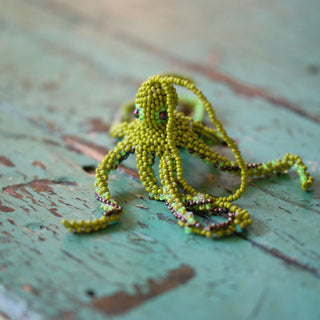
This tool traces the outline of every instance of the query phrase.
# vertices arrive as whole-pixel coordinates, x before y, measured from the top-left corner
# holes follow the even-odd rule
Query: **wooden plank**
[[[125,46],[124,52],[133,48],[144,54],[148,54],[167,61],[175,68],[184,69],[193,73],[202,75],[211,80],[225,84],[236,94],[264,99],[277,106],[289,109],[319,123],[319,113],[318,80],[319,71],[318,58],[320,53],[318,43],[313,40],[319,38],[318,17],[319,2],[315,0],[308,0],[307,5],[296,2],[294,7],[290,2],[279,3],[275,1],[262,4],[258,1],[239,0],[236,5],[232,1],[212,3],[202,0],[196,6],[180,1],[162,3],[157,10],[155,5],[147,2],[140,3],[141,7],[129,1],[119,3],[105,2],[88,6],[85,1],[73,3],[63,0],[58,1],[49,1],[45,6],[49,11],[64,16],[67,21],[73,19],[98,33],[109,33],[111,38]],[[170,37],[164,32],[159,31],[164,24],[170,31]],[[144,70],[132,70],[136,75]],[[181,24],[182,28],[177,28],[177,20]],[[148,23],[148,33],[144,28]],[[309,93],[306,97],[305,92]]]
[[[319,185],[319,151],[318,96],[313,93],[318,84],[316,73],[305,74],[298,69],[312,64],[320,47],[314,42],[308,42],[318,29],[302,40],[301,24],[293,21],[295,15],[311,16],[305,29],[311,32],[317,23],[315,19],[317,3],[310,1],[304,10],[296,2],[285,25],[280,19],[288,9],[278,4],[257,6],[257,2],[219,3],[214,7],[209,3],[186,4],[181,11],[179,3],[163,2],[153,9],[145,1],[139,11],[128,2],[122,7],[114,3],[98,7],[92,2],[78,3],[76,8],[65,1],[19,1],[1,2],[0,65],[0,178],[1,183],[0,204],[0,316],[12,319],[106,319],[158,319],[169,318],[204,319],[210,317],[249,319],[289,318],[294,319],[318,319],[320,294]],[[302,154],[316,180],[312,192],[301,191],[296,173],[251,182],[247,194],[236,203],[253,214],[253,224],[248,233],[237,237],[215,241],[185,234],[162,203],[150,201],[134,173],[134,158],[123,163],[127,169],[112,174],[111,189],[125,210],[121,222],[102,232],[83,236],[69,235],[60,223],[62,217],[87,219],[99,216],[98,206],[92,194],[93,177],[88,171],[115,141],[106,134],[119,104],[134,96],[141,81],[151,74],[177,67],[183,73],[191,73],[199,82],[199,86],[211,101],[216,101],[215,108],[230,135],[237,138],[247,160],[253,162],[281,157],[287,152]],[[197,188],[221,194],[237,186],[238,180],[209,168],[184,154],[185,175]],[[288,52],[286,61],[279,59],[281,68],[268,68],[295,39],[289,36],[291,30],[301,43],[296,52]],[[254,23],[266,37],[263,47],[255,48],[257,32],[248,37],[248,16],[254,16]],[[182,30],[173,28],[172,38],[159,25],[177,23],[177,18],[186,27],[191,11],[196,22]],[[218,66],[203,67],[213,62],[211,47],[226,56]],[[299,74],[302,85],[300,91],[290,84],[294,74]],[[191,50],[185,50],[202,32],[202,40]],[[278,30],[277,46],[272,45],[271,30]],[[200,169],[196,178],[190,169],[196,165]],[[237,41],[222,41],[232,35]],[[123,8],[136,11],[129,16]],[[305,42],[313,49],[306,53]],[[148,25],[148,17],[157,23]],[[296,109],[286,106],[288,100]],[[276,71],[276,79],[269,75]]]

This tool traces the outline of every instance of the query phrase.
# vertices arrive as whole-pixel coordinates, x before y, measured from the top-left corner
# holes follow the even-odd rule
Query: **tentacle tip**
[[[211,231],[207,231],[205,234],[206,239],[207,238],[211,238],[212,236],[212,232]]]
[[[311,188],[313,184],[313,179],[314,181],[313,177],[309,177],[308,181],[306,181],[302,182],[301,186],[302,190],[307,191]]]
[[[310,188],[311,190],[311,186],[307,185],[302,185],[301,189],[304,191],[309,191]]]
[[[61,222],[61,224],[65,227],[69,227],[69,223],[66,219],[62,219]]]
[[[191,228],[186,226],[185,225],[184,230],[185,234],[191,234],[192,232]]]
[[[219,231],[217,231],[216,234],[217,238],[222,238],[224,234],[225,233],[221,230]]]

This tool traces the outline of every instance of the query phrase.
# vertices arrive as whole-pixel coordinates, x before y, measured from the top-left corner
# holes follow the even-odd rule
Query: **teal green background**
[[[319,1],[207,1],[134,1],[0,0],[0,283],[0,318],[9,319],[248,319],[320,319],[320,202],[319,198],[320,170],[320,60],[320,38]],[[192,77],[214,107],[217,115],[230,136],[236,139],[247,162],[269,161],[281,157],[287,152],[301,155],[315,179],[312,191],[301,191],[298,175],[294,172],[265,179],[251,179],[246,193],[235,203],[250,212],[253,223],[247,233],[220,240],[211,240],[184,233],[164,204],[150,200],[136,176],[134,157],[125,161],[126,171],[118,170],[111,175],[110,187],[113,195],[125,209],[121,222],[102,232],[79,236],[68,233],[61,225],[61,219],[91,219],[100,215],[94,195],[94,177],[91,170],[117,142],[107,133],[121,103],[134,98],[140,85],[149,75],[172,71]],[[239,180],[204,165],[201,161],[183,154],[186,179],[200,190],[224,194],[237,187]],[[226,155],[231,154],[221,146],[218,151]]]

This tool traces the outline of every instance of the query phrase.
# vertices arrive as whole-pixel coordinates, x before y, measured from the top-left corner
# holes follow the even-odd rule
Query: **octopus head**
[[[150,128],[165,129],[169,120],[173,121],[173,112],[178,103],[178,97],[175,89],[172,83],[168,77],[152,76],[147,81],[142,84],[137,93],[136,98],[136,107],[134,111],[134,116],[142,121],[144,126]]]

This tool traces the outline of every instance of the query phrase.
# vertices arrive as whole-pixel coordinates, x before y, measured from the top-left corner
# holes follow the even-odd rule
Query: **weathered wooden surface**
[[[320,88],[319,1],[147,1],[76,1],[0,0],[0,280],[0,318],[9,319],[197,319],[320,319],[320,202],[319,198],[320,164]],[[69,234],[60,224],[62,218],[92,218],[99,215],[98,206],[93,196],[93,176],[91,170],[106,150],[116,144],[107,132],[119,104],[134,97],[139,86],[149,75],[171,70],[194,77],[209,100],[214,101],[217,113],[230,135],[236,138],[247,161],[254,162],[275,159],[286,152],[301,154],[316,179],[312,192],[302,192],[296,173],[251,182],[247,192],[237,203],[252,214],[253,224],[247,234],[217,241],[184,234],[163,203],[150,201],[136,177],[134,160],[125,161],[126,171],[117,171],[112,177],[111,188],[125,211],[120,223],[96,234],[81,236]],[[222,194],[235,187],[238,180],[209,168],[186,155],[186,177],[202,190],[209,190]],[[200,165],[197,178],[188,168],[195,164]]]

